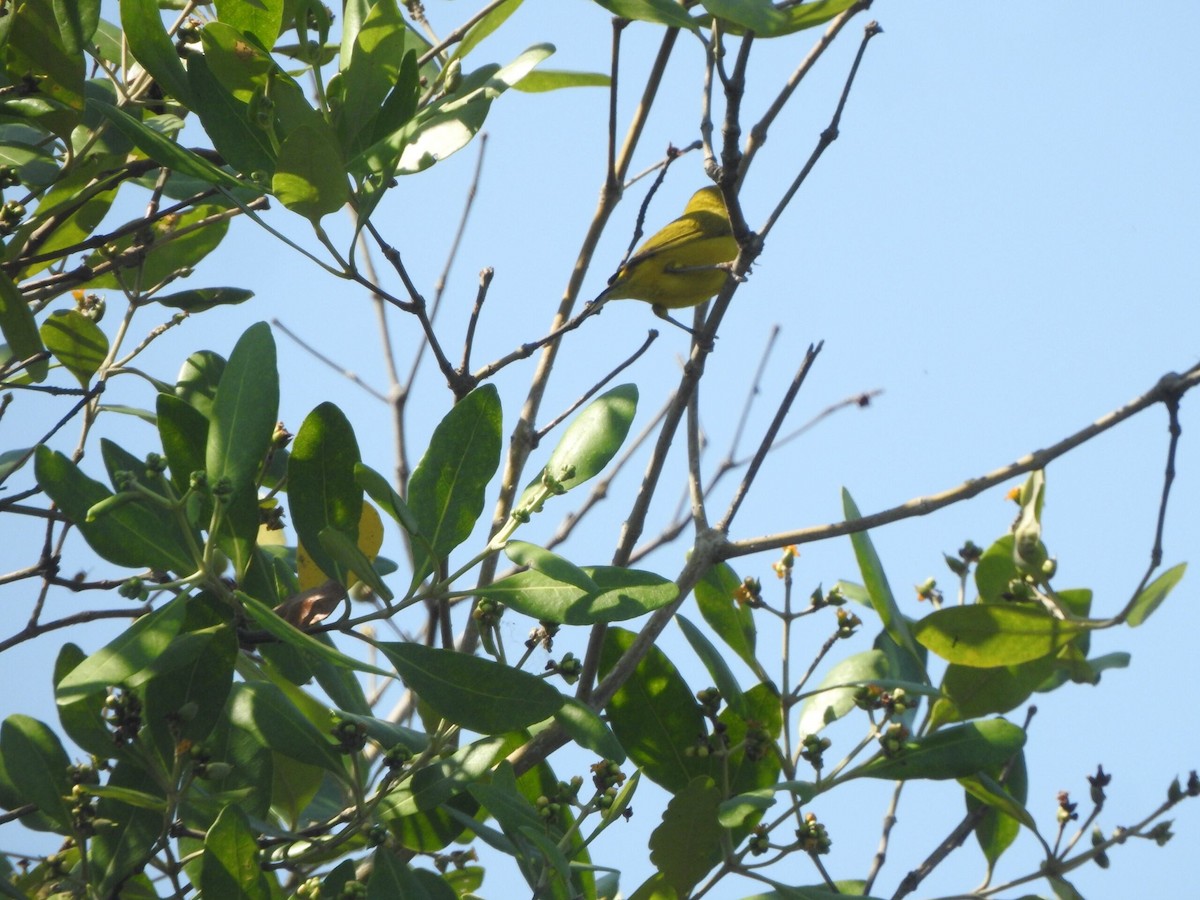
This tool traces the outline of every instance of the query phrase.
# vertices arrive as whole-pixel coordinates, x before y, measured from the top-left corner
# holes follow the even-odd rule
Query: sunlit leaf
[[[1126,622],[1132,627],[1140,626],[1153,613],[1182,578],[1186,570],[1186,563],[1181,563],[1164,572],[1143,590],[1135,600],[1126,618]]]
[[[0,330],[15,360],[27,360],[45,351],[35,319],[27,303],[9,276],[0,271]],[[44,380],[48,371],[48,361],[43,359],[32,363],[25,370],[35,383]]]
[[[962,778],[1003,764],[1024,746],[1025,730],[1005,720],[997,718],[950,727],[907,743],[893,756],[880,755],[851,772],[855,776],[893,780],[926,779],[940,780]]]
[[[1027,606],[988,604],[947,607],[933,612],[914,624],[913,632],[920,643],[947,661],[967,666],[988,667],[1015,665],[1042,657],[1054,652],[1088,629],[1088,624],[1079,621],[1056,618],[1043,609]]]
[[[675,583],[654,573],[620,567],[584,567],[578,570],[597,586],[597,590],[586,590],[536,570],[521,572],[473,590],[474,595],[498,600],[512,609],[539,620],[572,625],[584,625],[632,619],[672,603],[679,596]]]

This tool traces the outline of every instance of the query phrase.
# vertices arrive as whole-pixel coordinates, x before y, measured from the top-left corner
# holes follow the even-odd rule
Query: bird
[[[689,328],[669,317],[667,310],[695,306],[717,294],[724,285],[729,273],[727,264],[735,259],[739,250],[720,189],[715,186],[707,186],[697,191],[688,202],[682,215],[665,226],[641,244],[610,280],[608,286],[594,302],[598,304],[613,299],[635,299],[650,303],[656,315],[690,332]]]

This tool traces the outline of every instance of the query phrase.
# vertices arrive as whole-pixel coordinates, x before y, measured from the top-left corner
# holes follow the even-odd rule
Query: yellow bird
[[[636,299],[652,304],[655,314],[672,322],[665,310],[695,306],[719,293],[728,276],[727,270],[717,267],[735,259],[739,251],[720,190],[715,186],[708,186],[696,192],[688,202],[683,215],[668,224],[642,244],[613,277],[597,302],[613,299]]]

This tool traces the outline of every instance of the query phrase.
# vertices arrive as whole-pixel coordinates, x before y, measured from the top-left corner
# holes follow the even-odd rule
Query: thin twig
[[[539,444],[542,438],[615,378],[619,374],[631,365],[645,353],[660,334],[656,329],[650,329],[642,345],[595,384],[569,407],[545,426],[535,432],[534,441],[535,447]]]
[[[302,339],[277,318],[272,318],[271,324],[313,357],[371,395],[376,399],[388,403],[388,398],[383,394],[365,382],[354,372],[343,367],[326,355]]]
[[[725,515],[717,526],[720,531],[727,532],[732,521],[749,491],[765,458],[803,383],[823,346],[823,342],[814,346],[810,344],[803,361],[784,396],[781,400],[771,424],[766,431],[732,499]]]
[[[822,131],[817,144],[808,160],[778,203],[759,232],[760,240],[765,240],[775,223],[825,151],[838,138],[840,121],[851,89],[868,44],[872,38],[883,32],[877,22],[871,21],[865,28],[864,35],[843,87],[843,89],[830,124]]]
[[[973,497],[1015,477],[1041,468],[1078,446],[1109,430],[1129,418],[1158,403],[1178,398],[1200,382],[1200,366],[1196,366],[1181,375],[1173,373],[1163,376],[1155,386],[1140,397],[1100,418],[1090,425],[1044,449],[1026,455],[998,469],[940,493],[912,499],[899,505],[855,520],[825,524],[772,535],[730,542],[725,546],[723,559],[729,559],[795,544],[809,543],[868,530],[905,519],[927,515],[938,510]]]

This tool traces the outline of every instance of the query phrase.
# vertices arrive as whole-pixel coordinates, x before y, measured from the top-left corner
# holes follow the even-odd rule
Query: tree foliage
[[[1089,655],[1092,632],[1146,621],[1183,576],[1183,565],[1149,573],[1121,610],[1094,611],[1090,590],[1060,588],[1042,529],[1046,461],[1076,445],[1069,442],[936,499],[941,506],[1023,474],[1014,524],[984,549],[968,543],[947,559],[959,596],[923,586],[933,610],[917,618],[895,598],[868,530],[912,513],[907,507],[864,518],[847,492],[837,526],[738,542],[730,527],[819,348],[811,349],[729,508],[708,508],[692,404],[722,318],[780,211],[833,140],[875,23],[869,23],[829,125],[764,228],[750,231],[737,196],[777,111],[743,129],[740,97],[755,41],[816,39],[817,57],[870,2],[596,0],[624,26],[659,29],[664,55],[681,39],[704,44],[707,93],[696,142],[729,210],[740,252],[714,305],[699,312],[689,361],[651,437],[647,475],[623,503],[626,526],[606,565],[518,539],[533,517],[573,506],[563,537],[627,462],[640,397],[636,385],[603,383],[553,428],[555,447],[532,475],[538,408],[559,347],[597,310],[577,304],[575,278],[549,332],[490,364],[471,366],[473,326],[456,366],[396,246],[371,217],[386,192],[468,145],[510,92],[613,86],[612,74],[548,69],[553,47],[536,43],[506,62],[481,62],[479,46],[522,2],[499,0],[472,12],[442,41],[433,36],[418,2],[348,0],[337,13],[309,0],[229,0],[167,16],[155,0],[25,2],[9,4],[0,20],[0,149],[4,254],[0,267],[1,411],[17,397],[46,419],[45,431],[0,454],[5,529],[44,528],[41,556],[4,580],[38,586],[37,608],[3,648],[70,628],[89,644],[87,621],[129,619],[114,639],[90,650],[64,640],[53,665],[57,723],[15,713],[0,726],[0,801],[11,827],[60,835],[60,849],[23,868],[7,857],[6,896],[453,897],[500,889],[519,873],[535,897],[696,897],[725,880],[781,898],[881,895],[879,861],[836,883],[820,861],[832,850],[820,810],[846,782],[938,780],[958,782],[968,811],[947,833],[945,853],[974,833],[989,871],[1021,835],[1046,851],[1040,873],[1057,897],[1075,896],[1068,874],[1132,837],[1169,838],[1168,809],[1200,790],[1195,774],[1134,827],[1064,838],[1077,806],[1064,795],[1052,830],[1026,807],[1026,702],[1038,692],[1078,689],[1129,658]],[[176,377],[135,367],[146,346],[186,318],[255,299],[240,286],[212,285],[203,260],[236,228],[269,243],[416,321],[447,389],[425,387],[421,405],[440,420],[410,473],[407,390],[397,391],[398,478],[364,465],[353,423],[334,402],[318,402],[292,435],[280,423],[276,335],[266,322],[182,360]],[[674,442],[686,442],[693,509],[666,538],[690,549],[679,572],[639,569],[635,549]],[[656,873],[642,885],[618,883],[619,861],[592,857],[593,837],[622,823],[643,778],[671,795],[644,853]],[[804,598],[792,584],[796,543],[851,535],[858,573]],[[620,147],[614,120],[599,212],[580,257],[586,264],[623,191],[643,109]],[[153,423],[158,447],[142,457],[100,433],[100,419],[126,415]],[[42,616],[46,593],[73,589],[126,600],[60,621]],[[63,578],[65,540],[76,531],[112,577],[92,582]],[[504,367],[537,353],[542,361],[523,408],[491,381]],[[561,655],[537,673],[528,664],[563,629],[588,629],[587,656]],[[110,381],[141,377],[145,402],[136,409],[103,404]],[[777,591],[733,569],[743,556],[774,552]],[[1173,404],[1198,378],[1194,371],[1163,383],[1139,405]],[[556,751],[571,745],[599,760],[584,774],[558,775]],[[684,666],[654,643],[675,620],[694,656]],[[941,858],[936,854],[887,889],[894,898],[911,894]],[[169,323],[132,342],[146,308],[175,310]],[[360,241],[392,268],[388,283],[354,260]],[[764,622],[784,631],[785,661],[758,646]],[[865,627],[875,633],[872,649],[841,656],[839,643]],[[375,683],[403,686],[405,701],[389,713],[372,690]],[[1096,771],[1085,828],[1102,812],[1107,774]],[[325,220],[347,208],[355,222],[348,243]],[[858,736],[835,752],[827,729],[839,720]],[[381,557],[385,534],[402,538],[405,560]],[[272,223],[303,219],[307,245]],[[82,430],[70,453],[57,448],[69,421]],[[516,648],[501,618],[533,629]],[[818,684],[811,677],[822,659],[834,663]]]

